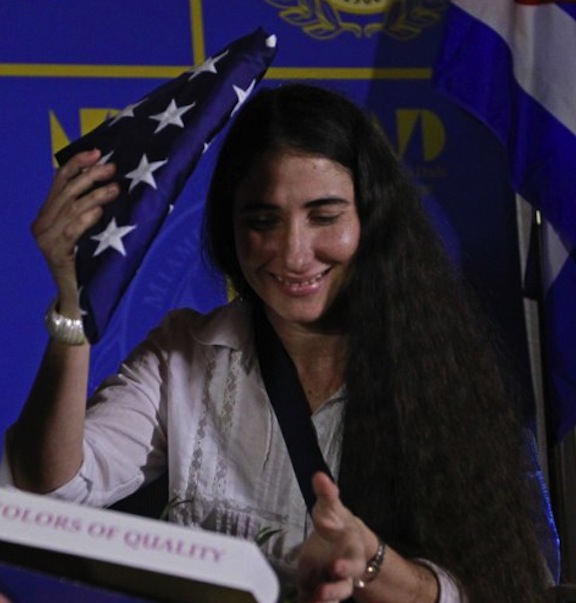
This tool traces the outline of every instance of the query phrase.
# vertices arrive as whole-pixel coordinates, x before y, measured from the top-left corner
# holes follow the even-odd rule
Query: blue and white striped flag
[[[453,0],[447,19],[444,47],[436,67],[435,86],[477,117],[491,129],[507,150],[512,183],[518,195],[540,211],[547,224],[544,241],[544,322],[543,326],[546,366],[548,429],[558,442],[576,425],[576,51],[576,4],[548,2],[543,0]]]
[[[93,344],[101,338],[116,308],[183,187],[207,146],[246,99],[264,75],[276,54],[276,38],[259,29],[237,40],[202,64],[165,83],[56,154],[57,163],[62,164],[79,151],[97,148],[102,151],[102,162],[114,162],[118,168],[115,178],[122,188],[119,198],[106,206],[102,219],[82,237],[78,244],[76,264],[85,334]]]
[[[447,18],[444,44],[436,66],[434,85],[488,126],[506,149],[512,185],[518,195],[540,211],[546,223],[543,253],[543,281],[544,339],[546,366],[548,429],[559,442],[576,424],[576,319],[574,309],[576,301],[576,5],[572,3],[557,3],[544,0],[453,0]],[[540,483],[547,522],[539,522],[543,550],[554,578],[559,579],[559,541],[543,479],[534,454],[534,476]]]

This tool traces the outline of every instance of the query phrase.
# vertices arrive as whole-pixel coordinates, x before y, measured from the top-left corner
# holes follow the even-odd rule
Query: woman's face
[[[358,246],[360,234],[360,224],[356,209],[353,181],[348,170],[338,163],[322,157],[282,152],[261,159],[237,188],[234,203],[234,225],[237,257],[245,279],[267,307],[271,319],[306,325],[310,325],[322,317],[334,301],[344,282],[348,268]]]

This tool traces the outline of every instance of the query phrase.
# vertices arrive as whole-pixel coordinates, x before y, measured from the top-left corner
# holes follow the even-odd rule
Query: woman
[[[304,85],[289,85],[259,93],[238,115],[224,144],[215,170],[207,206],[206,245],[216,265],[232,280],[241,298],[205,317],[189,310],[172,312],[95,396],[84,416],[89,345],[63,345],[55,330],[30,398],[10,436],[9,449],[14,483],[20,487],[95,505],[110,505],[169,468],[170,494],[181,502],[172,508],[171,520],[250,538],[266,527],[281,530],[263,548],[281,575],[298,582],[300,601],[337,601],[352,596],[359,602],[539,602],[545,600],[547,580],[531,520],[536,505],[528,486],[519,425],[499,366],[484,331],[422,210],[415,189],[373,122],[339,94]],[[33,230],[58,286],[59,314],[79,320],[73,253],[75,243],[117,193],[115,183],[92,187],[113,178],[113,166],[99,166],[99,152],[80,154],[61,169]],[[298,377],[321,450],[338,487],[324,471],[313,475],[315,506],[309,516],[282,435],[260,375],[268,355],[255,345],[255,334],[268,327],[281,342]]]

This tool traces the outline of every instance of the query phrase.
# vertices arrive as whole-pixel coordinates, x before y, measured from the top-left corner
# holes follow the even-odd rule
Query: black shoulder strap
[[[319,447],[315,431],[311,420],[309,405],[293,363],[276,333],[268,321],[262,308],[257,307],[254,312],[254,325],[256,349],[265,386],[282,431],[303,497],[310,512],[316,500],[312,487],[312,475],[319,470],[331,475]]]

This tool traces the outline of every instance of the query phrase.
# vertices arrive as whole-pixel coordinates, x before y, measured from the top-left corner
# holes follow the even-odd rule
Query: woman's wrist
[[[377,578],[380,573],[386,553],[386,545],[360,518],[356,517],[361,533],[364,546],[365,569],[363,574],[354,579],[353,583],[355,589],[361,590]]]
[[[363,589],[371,582],[376,579],[379,574],[385,558],[386,546],[382,541],[378,539],[378,545],[375,554],[367,560],[365,569],[363,575],[353,580],[354,589],[355,588]]]
[[[437,603],[440,599],[440,583],[434,565],[419,559],[407,559],[388,546],[382,539],[368,528],[359,518],[361,526],[365,552],[366,568],[363,575],[354,579],[354,597],[356,601],[376,602],[384,602],[400,600],[414,601],[420,603]],[[371,562],[378,566],[378,570],[369,570],[367,579],[367,570]],[[360,586],[359,581],[364,582],[364,587]]]
[[[76,316],[72,317],[61,312],[57,298],[50,303],[45,316],[45,326],[52,339],[64,344],[76,346],[87,343],[84,333],[82,320],[80,317],[80,312],[74,312]]]

